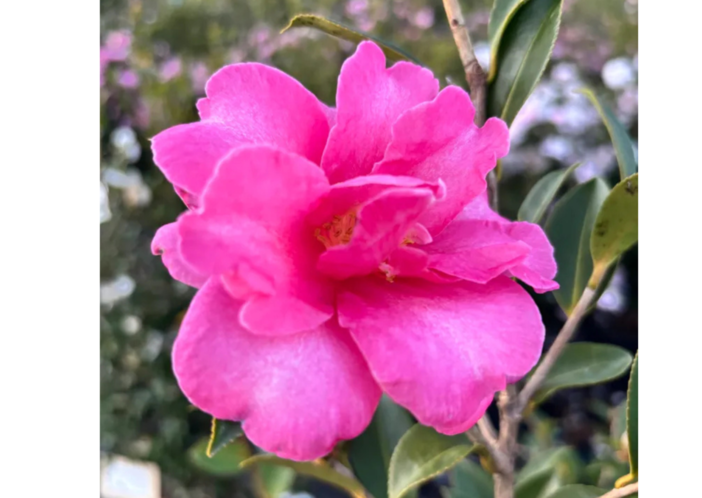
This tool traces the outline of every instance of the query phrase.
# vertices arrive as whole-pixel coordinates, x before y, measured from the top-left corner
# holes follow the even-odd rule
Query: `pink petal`
[[[264,337],[250,333],[239,325],[237,319],[241,303],[231,298],[216,279],[211,279],[196,295],[183,322],[173,350],[173,366],[180,388],[195,406],[217,418],[243,421],[242,427],[248,438],[256,445],[283,458],[298,460],[313,460],[329,453],[338,441],[353,438],[360,434],[369,423],[381,394],[357,348],[347,333],[332,321],[300,334],[277,337]]]
[[[151,245],[151,250],[154,255],[161,255],[163,264],[164,264],[173,278],[179,281],[196,288],[201,287],[207,281],[208,275],[200,273],[191,267],[182,259],[179,246],[180,240],[177,223],[171,223],[158,228]]]
[[[370,173],[374,163],[381,160],[391,137],[391,127],[400,114],[420,103],[433,99],[439,90],[438,82],[429,70],[407,62],[398,62],[387,70],[384,53],[375,43],[366,41],[359,44],[356,53],[344,62],[339,77],[336,100],[337,108],[336,125],[332,128],[322,161],[322,166],[333,183]]]
[[[498,277],[485,285],[466,282],[447,284],[435,284],[419,280],[399,279],[392,283],[379,278],[368,277],[345,282],[345,290],[339,293],[337,309],[341,326],[349,329],[370,367],[374,377],[381,387],[392,399],[409,409],[421,423],[432,426],[442,433],[455,434],[469,429],[485,411],[494,393],[527,374],[539,359],[544,339],[544,329],[538,309],[526,291],[507,277]]]
[[[296,80],[274,68],[256,63],[228,65],[221,69],[211,77],[206,86],[207,98],[199,99],[197,106],[203,121],[174,127],[159,134],[153,139],[154,160],[169,181],[195,198],[200,195],[219,161],[234,147],[249,144],[269,144],[301,155],[319,165],[329,132],[332,112]]]
[[[364,275],[378,270],[379,266],[393,251],[399,247],[409,229],[415,224],[417,219],[436,199],[431,189],[414,189],[398,188],[385,191],[360,208],[351,240],[346,244],[330,248],[319,257],[317,268],[323,273],[337,279],[343,279],[357,275]]]
[[[429,181],[443,180],[447,188],[446,199],[432,208],[420,220],[434,236],[438,233],[472,200],[486,189],[485,175],[495,166],[497,159],[506,155],[509,148],[508,129],[504,122],[491,117],[482,128],[477,128],[473,122],[474,109],[466,92],[456,86],[449,86],[441,91],[433,101],[421,104],[403,114],[395,123],[392,130],[392,139],[382,161],[373,167],[373,173],[414,176]]]
[[[248,146],[236,149],[222,160],[204,192],[200,209],[183,215],[179,223],[182,256],[195,269],[209,275],[223,275],[227,287],[236,298],[248,299],[242,310],[241,322],[246,328],[258,334],[270,335],[294,333],[313,328],[329,319],[333,313],[333,292],[330,282],[315,270],[316,259],[323,249],[304,220],[312,204],[328,191],[328,183],[321,169],[300,156],[266,146]]]
[[[506,234],[499,222],[480,220],[453,220],[441,233],[436,236],[431,244],[422,246],[422,250],[429,254],[428,266],[439,271],[477,283],[485,283],[522,263],[532,250],[530,246]]]
[[[557,266],[554,256],[554,250],[542,228],[538,225],[527,222],[512,222],[496,213],[489,207],[486,192],[473,200],[458,216],[456,220],[489,220],[500,224],[504,233],[514,240],[522,242],[530,247],[530,252],[520,263],[510,268],[507,274],[518,278],[532,287],[538,293],[548,292],[559,288],[558,283],[553,280],[557,272]]]

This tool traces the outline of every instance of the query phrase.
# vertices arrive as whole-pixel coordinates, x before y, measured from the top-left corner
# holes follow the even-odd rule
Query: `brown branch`
[[[630,484],[621,488],[611,490],[600,497],[601,498],[621,498],[629,496],[639,491],[639,484],[638,482]]]
[[[486,119],[486,101],[487,93],[486,76],[475,55],[469,34],[458,0],[443,0],[444,7],[464,71],[466,80],[470,90],[471,97],[475,110],[475,122],[478,126],[482,126]],[[496,174],[493,169],[488,175],[488,190],[491,207],[497,212],[497,183]]]
[[[573,336],[580,322],[588,310],[595,295],[595,291],[587,287],[580,298],[573,311],[562,328],[553,344],[520,393],[512,409],[516,413],[521,414],[534,394],[543,382],[551,369],[569,341]]]

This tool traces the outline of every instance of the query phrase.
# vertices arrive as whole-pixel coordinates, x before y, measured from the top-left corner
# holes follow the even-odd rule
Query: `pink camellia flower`
[[[382,51],[373,43],[363,42],[340,70],[335,110],[324,105],[294,79],[275,69],[256,63],[235,64],[219,70],[206,84],[206,97],[197,103],[201,121],[172,127],[153,138],[154,159],[189,208],[177,221],[158,230],[152,246],[174,278],[199,289],[182,324],[173,352],[174,369],[181,389],[193,404],[217,418],[239,420],[251,442],[286,459],[309,460],[328,454],[339,440],[355,438],[369,423],[383,391],[413,413],[419,421],[449,435],[467,430],[483,415],[496,392],[527,374],[540,356],[545,330],[536,304],[512,276],[542,292],[557,288],[552,247],[537,224],[510,222],[488,209],[485,176],[509,150],[506,123],[492,117],[481,129],[473,124],[474,110],[468,95],[455,85],[442,89],[429,70],[403,61],[388,68]]]

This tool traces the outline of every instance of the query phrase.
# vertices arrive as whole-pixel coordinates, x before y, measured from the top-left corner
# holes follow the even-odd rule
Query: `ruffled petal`
[[[315,270],[316,261],[322,249],[305,219],[310,208],[329,188],[324,174],[320,168],[300,156],[265,146],[248,146],[236,149],[222,161],[204,193],[201,209],[184,214],[179,223],[182,256],[197,271],[210,275],[222,275],[233,296],[248,300],[242,310],[241,323],[253,332],[266,335],[295,333],[315,327],[333,315],[333,292],[330,282]]]
[[[391,398],[411,411],[421,423],[432,426],[442,433],[455,434],[467,430],[481,417],[495,392],[528,373],[540,356],[544,338],[544,327],[537,307],[526,291],[507,277],[498,277],[483,285],[467,282],[437,284],[415,279],[399,279],[392,283],[379,278],[366,277],[347,282],[338,297],[337,306],[341,326],[349,329],[370,367],[376,381]]]
[[[161,255],[162,261],[173,278],[179,281],[196,288],[200,288],[208,280],[208,275],[198,272],[185,262],[182,258],[179,247],[180,239],[178,231],[177,223],[171,223],[158,228],[151,245],[151,250],[154,255]]]
[[[384,151],[390,141],[392,125],[402,113],[420,103],[434,99],[440,85],[429,70],[407,62],[399,62],[387,69],[384,53],[376,44],[367,41],[359,44],[355,54],[345,61],[340,72],[336,100],[337,107],[336,124],[332,129],[322,160],[322,166],[333,183],[370,173],[374,163],[382,159]]]
[[[486,189],[485,175],[496,165],[496,160],[506,155],[509,149],[508,129],[504,122],[495,118],[490,118],[481,129],[473,123],[474,109],[467,93],[458,87],[450,86],[441,91],[433,101],[421,104],[406,112],[397,120],[392,129],[392,139],[381,162],[374,166],[372,173],[414,176],[428,181],[444,180],[447,188],[446,200],[436,205],[422,217],[421,222],[435,236],[471,201]]]
[[[243,421],[242,427],[248,438],[256,445],[283,458],[298,460],[312,460],[328,454],[338,441],[353,438],[361,433],[369,423],[381,394],[356,346],[345,331],[332,321],[300,334],[280,337],[264,337],[250,333],[239,325],[238,316],[241,302],[234,300],[223,288],[220,282],[213,278],[196,295],[183,322],[173,350],[173,366],[180,388],[195,406],[217,418]]]

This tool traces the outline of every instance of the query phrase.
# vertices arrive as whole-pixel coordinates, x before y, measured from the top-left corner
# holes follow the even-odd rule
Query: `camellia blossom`
[[[525,375],[538,362],[544,339],[544,326],[534,301],[514,277],[542,292],[556,289],[553,250],[540,226],[506,220],[488,208],[485,177],[510,147],[505,122],[491,117],[480,129],[474,123],[474,109],[466,92],[452,85],[441,90],[431,71],[404,61],[387,68],[383,52],[372,42],[362,42],[340,70],[335,109],[321,103],[297,81],[273,68],[255,63],[232,64],[216,72],[206,84],[206,96],[197,103],[200,121],[167,129],[153,138],[154,160],[189,208],[177,221],[159,228],[152,245],[174,278],[199,289],[183,321],[173,351],[174,370],[182,391],[194,405],[217,418],[239,421],[251,442],[286,459],[311,460],[329,453],[338,441],[357,437],[369,423],[383,392],[413,413],[420,422],[448,435],[466,431],[483,415],[496,392]]]

